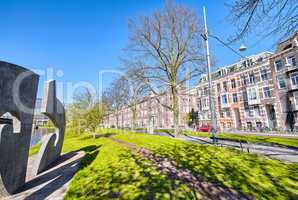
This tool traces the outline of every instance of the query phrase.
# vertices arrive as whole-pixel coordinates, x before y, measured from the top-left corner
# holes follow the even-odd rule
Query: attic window
[[[292,44],[290,44],[286,45],[283,49],[284,50],[286,50],[292,47]]]

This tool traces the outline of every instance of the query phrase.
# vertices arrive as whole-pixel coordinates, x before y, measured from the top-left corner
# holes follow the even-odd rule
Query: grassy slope
[[[283,138],[279,137],[263,136],[244,135],[240,135],[225,133],[220,133],[219,135],[218,133],[218,138],[222,139],[226,139],[238,141],[256,142],[263,143],[269,143],[274,144],[291,147],[297,147],[298,149],[298,139],[294,138]],[[188,131],[183,132],[188,135],[195,136],[206,137],[210,137],[210,134],[208,133],[198,132]]]
[[[92,139],[91,135],[82,137],[67,137],[64,146],[63,151],[68,152],[81,149],[87,153],[80,165],[80,169],[71,183],[65,199],[89,199],[110,199],[116,197],[122,199],[195,199],[195,196],[199,198],[199,194],[193,192],[190,188],[178,181],[170,181],[166,176],[155,169],[149,161],[147,161],[132,153],[127,149],[117,144],[106,138]]]
[[[128,142],[132,142],[138,145],[152,150],[160,155],[170,158],[178,163],[179,167],[187,168],[201,175],[208,180],[217,183],[230,187],[232,187],[245,194],[253,196],[256,199],[298,199],[298,164],[285,164],[278,161],[264,158],[256,155],[243,153],[232,149],[208,146],[197,145],[168,138],[158,136],[134,134],[130,133],[131,134],[123,134],[115,135],[114,137]]]

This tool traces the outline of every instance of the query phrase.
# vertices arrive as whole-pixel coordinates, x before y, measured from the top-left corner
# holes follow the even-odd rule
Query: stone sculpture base
[[[17,194],[11,196],[3,199],[6,200],[25,200],[23,199],[30,200],[44,199],[53,200],[63,200],[65,194],[67,190],[67,188],[70,183],[72,178],[76,172],[80,161],[84,156],[84,152],[80,151],[82,152],[77,152],[65,154],[59,157],[53,164],[50,168],[37,176],[35,176],[34,165],[35,160],[37,156],[33,156],[29,158],[29,162],[27,170],[26,184],[21,188]]]

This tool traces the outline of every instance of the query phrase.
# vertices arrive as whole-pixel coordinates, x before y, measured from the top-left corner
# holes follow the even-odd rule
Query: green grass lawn
[[[63,149],[64,153],[73,151],[82,150],[86,152],[86,157],[80,162],[80,169],[76,174],[70,185],[65,198],[66,200],[75,199],[89,200],[96,199],[114,199],[112,198],[122,199],[201,199],[199,194],[195,192],[186,185],[178,181],[173,181],[167,178],[167,176],[156,169],[150,162],[135,154],[126,148],[104,137],[93,139],[93,136],[78,136],[66,137]]]
[[[70,185],[69,189],[66,195],[66,199],[109,199],[113,198],[124,199],[193,199],[201,196],[197,193],[193,193],[192,189],[178,181],[173,182],[160,172],[147,160],[133,153],[129,150],[110,140],[105,137],[113,137],[124,141],[133,143],[141,147],[147,148],[161,156],[168,157],[177,163],[177,167],[188,169],[209,181],[233,188],[242,193],[253,197],[256,199],[298,199],[298,164],[287,164],[260,156],[244,153],[237,150],[221,147],[207,146],[199,145],[159,136],[140,134],[107,129],[101,129],[95,140],[92,135],[85,134],[80,136],[76,135],[66,134],[63,149],[64,153],[81,150],[85,151],[86,155],[80,164],[80,168]],[[39,148],[37,146],[30,150],[31,155],[37,152]]]
[[[279,137],[265,136],[245,135],[240,135],[225,133],[220,133],[216,136],[220,139],[226,139],[236,141],[256,142],[257,143],[266,143],[279,145],[283,146],[292,147],[298,148],[298,139],[294,138],[285,138]],[[210,137],[211,135],[208,133],[202,132],[184,131],[184,134],[192,136],[206,137]]]
[[[131,142],[141,147],[145,147],[162,156],[170,158],[176,162],[179,167],[189,169],[195,173],[199,174],[204,178],[212,182],[236,189],[244,194],[252,196],[256,199],[298,199],[298,164],[286,164],[276,160],[268,159],[264,157],[251,154],[244,153],[237,150],[222,147],[206,146],[194,144],[187,142],[179,141],[169,138],[150,135],[127,133],[112,136],[118,139],[128,142]]]

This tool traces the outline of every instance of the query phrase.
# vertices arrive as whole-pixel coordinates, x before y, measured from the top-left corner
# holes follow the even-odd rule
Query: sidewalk
[[[233,130],[235,131],[227,131],[223,133],[225,133],[239,135],[244,135],[261,136],[268,136],[277,137],[294,138],[298,138],[298,133],[285,133],[271,132],[265,133],[267,132],[251,132],[237,131]]]
[[[282,161],[293,162],[298,163],[298,150],[286,148],[287,147],[278,147],[253,143],[243,143],[232,141],[223,140],[219,140],[217,144],[217,145],[222,146],[234,148],[240,150],[242,150],[249,153],[254,153],[267,156],[271,158],[277,159]],[[188,136],[180,136],[178,139],[186,141],[189,141],[200,144],[206,144],[213,145],[212,140],[209,138],[202,137]]]

